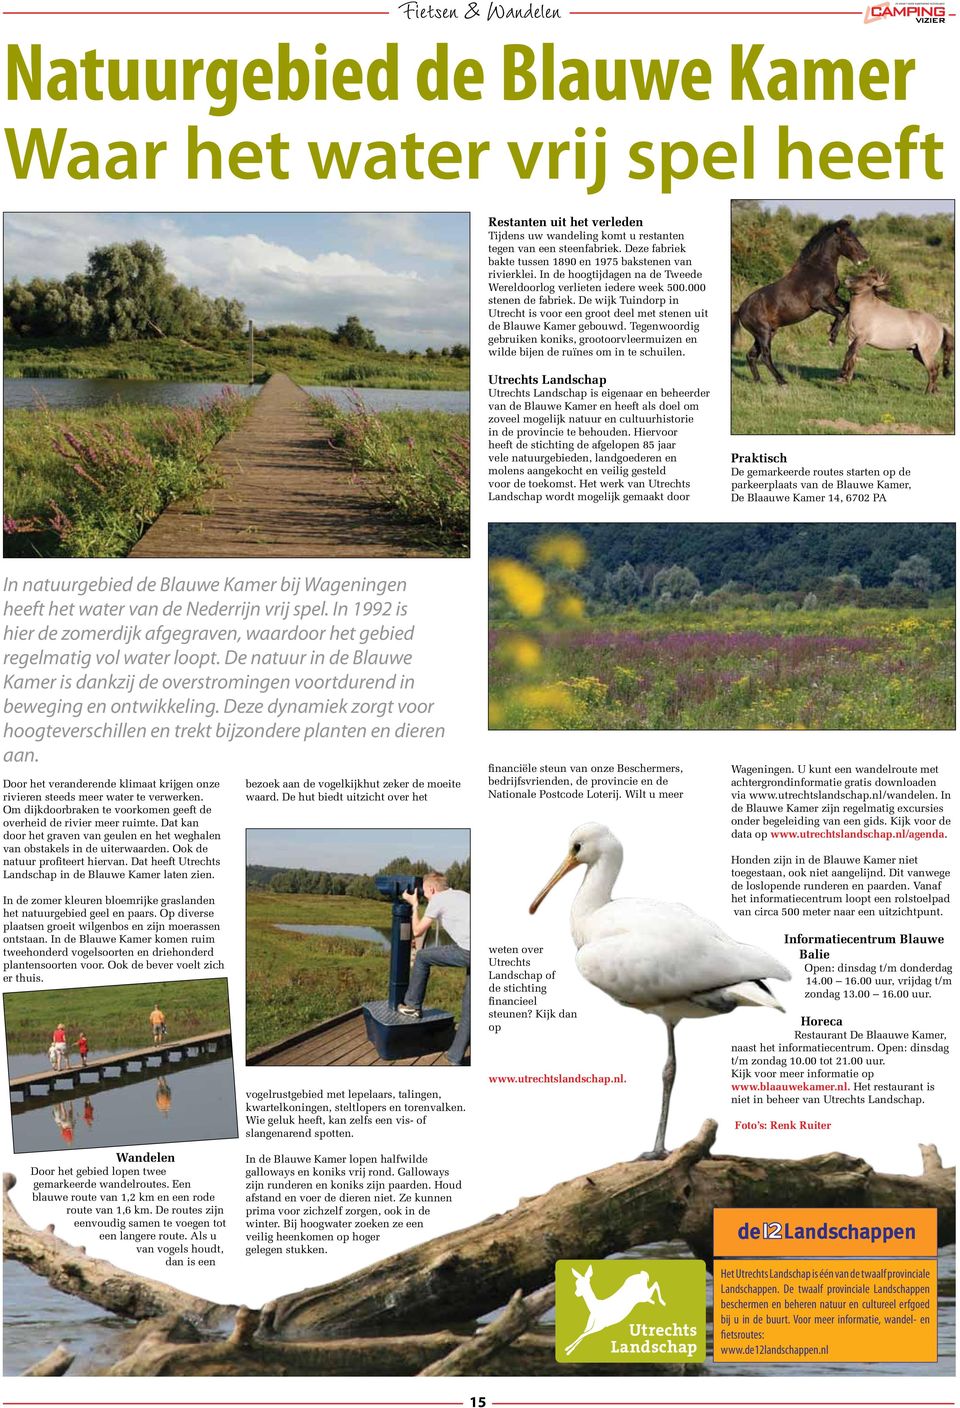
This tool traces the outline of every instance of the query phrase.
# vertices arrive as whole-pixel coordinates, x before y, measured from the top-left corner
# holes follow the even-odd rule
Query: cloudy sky
[[[459,829],[346,829],[340,830],[287,828],[283,829],[250,829],[247,835],[247,863],[252,864],[371,874],[394,858],[405,855],[412,860],[425,859],[442,871],[455,861],[464,861],[470,854],[470,831]]]
[[[84,268],[89,250],[97,245],[143,238],[163,247],[169,268],[180,280],[210,296],[238,297],[258,326],[287,322],[332,328],[353,313],[389,348],[407,350],[469,341],[468,280],[468,216],[454,213],[251,214],[247,213],[159,214],[36,214],[6,214],[3,247],[4,278],[61,277]]]

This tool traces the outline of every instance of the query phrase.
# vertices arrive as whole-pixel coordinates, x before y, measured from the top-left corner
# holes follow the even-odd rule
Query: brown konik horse
[[[857,264],[868,259],[868,254],[853,232],[848,221],[843,220],[824,226],[809,240],[788,272],[780,280],[752,292],[731,316],[731,342],[735,341],[738,325],[744,328],[754,336],[753,346],[747,353],[747,361],[754,381],[760,383],[757,361],[763,362],[781,387],[787,380],[774,365],[771,354],[771,341],[778,328],[800,322],[818,312],[829,313],[833,319],[829,335],[830,345],[835,344],[840,326],[847,314],[848,308],[839,298],[838,260],[843,257]]]

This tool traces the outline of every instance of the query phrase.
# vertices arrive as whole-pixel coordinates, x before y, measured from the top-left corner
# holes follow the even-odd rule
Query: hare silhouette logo
[[[563,1261],[556,1264],[556,1357],[558,1362],[622,1362],[628,1358],[634,1363],[693,1362],[705,1359],[705,1264],[690,1260],[613,1260],[586,1262]]]

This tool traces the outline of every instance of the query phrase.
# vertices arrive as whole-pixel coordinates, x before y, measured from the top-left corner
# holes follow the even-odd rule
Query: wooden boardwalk
[[[188,499],[168,506],[129,553],[132,558],[343,558],[436,556],[428,543],[411,544],[409,528],[385,512],[374,497],[375,475],[357,468],[347,451],[330,444],[330,429],[315,414],[316,400],[284,374],[278,372],[264,384],[244,422],[220,441],[208,460],[222,476],[222,485],[208,490],[198,502]]]
[[[381,1058],[367,1037],[361,1008],[355,1008],[277,1043],[262,1047],[247,1054],[247,1065],[290,1066],[366,1066],[373,1067],[434,1066],[447,1064],[443,1052],[392,1061]]]
[[[100,1089],[166,1074],[196,1064],[206,1064],[212,1059],[221,1059],[231,1049],[231,1032],[226,1029],[188,1038],[165,1042],[89,1060],[86,1066],[81,1065],[79,1057],[71,1053],[71,1067],[57,1071],[50,1067],[36,1073],[10,1078],[8,1082],[13,1113],[68,1099],[82,1090]]]

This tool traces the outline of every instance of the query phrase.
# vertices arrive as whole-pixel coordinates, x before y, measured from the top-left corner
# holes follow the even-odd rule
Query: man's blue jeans
[[[410,982],[404,1000],[406,1005],[422,1008],[432,965],[466,968],[466,978],[461,1007],[460,1021],[452,1044],[446,1053],[449,1061],[456,1063],[462,1062],[470,1041],[470,952],[454,944],[448,944],[425,948],[421,948],[417,954]]]

